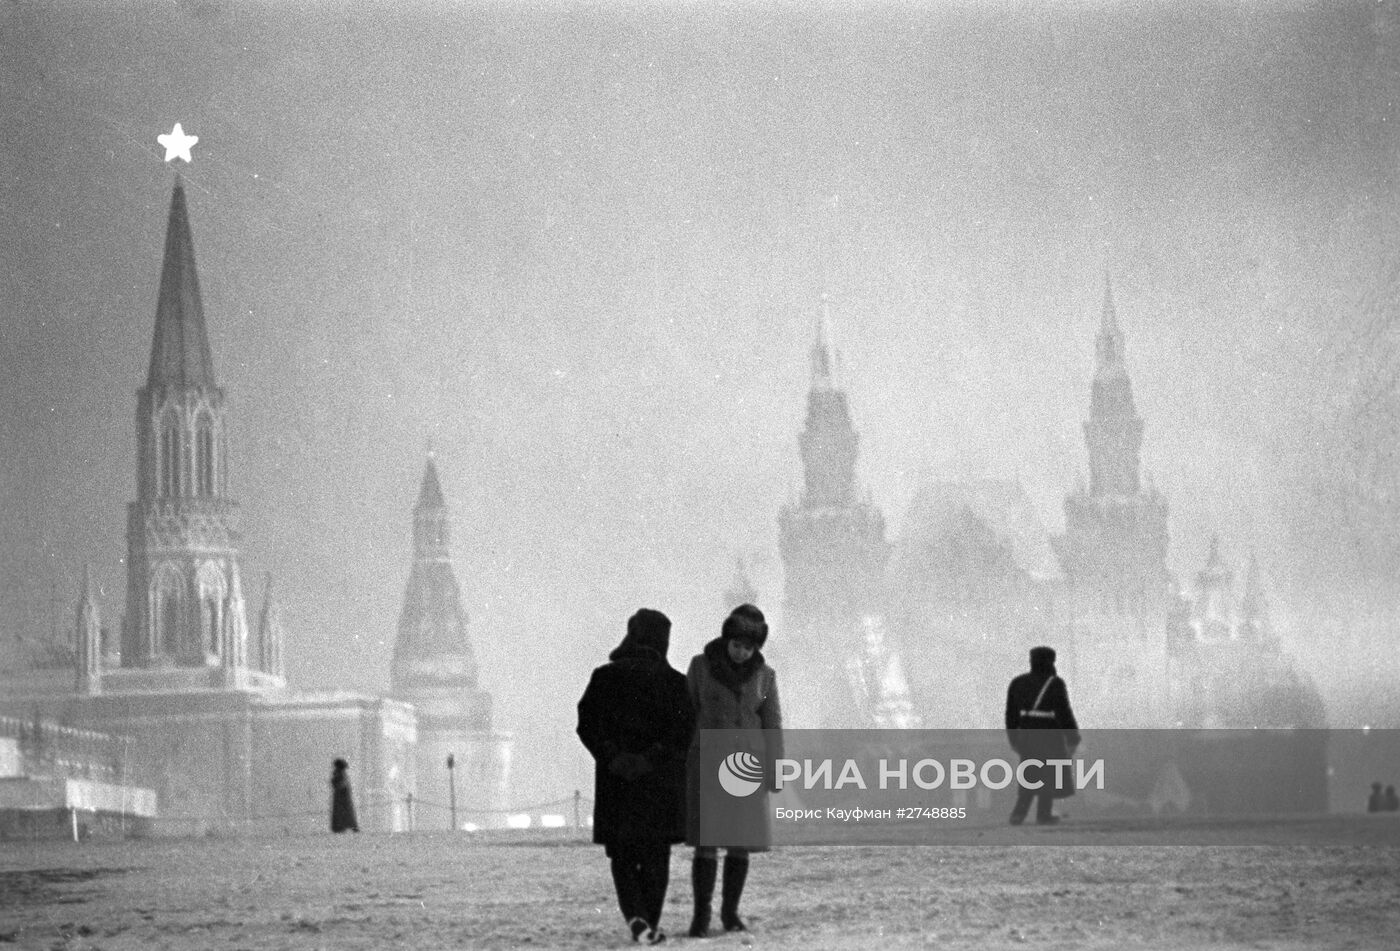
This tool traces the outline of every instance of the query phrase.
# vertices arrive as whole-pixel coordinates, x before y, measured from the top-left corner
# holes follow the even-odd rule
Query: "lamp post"
[[[455,762],[453,754],[449,753],[446,759],[446,765],[449,775],[450,814],[451,830],[457,831],[456,812],[455,781]]]

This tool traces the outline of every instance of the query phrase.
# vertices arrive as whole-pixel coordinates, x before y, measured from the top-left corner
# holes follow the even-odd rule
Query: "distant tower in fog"
[[[466,814],[493,811],[503,807],[509,766],[510,738],[492,733],[491,696],[478,684],[478,669],[451,557],[450,517],[434,459],[429,453],[413,514],[413,560],[399,623],[391,674],[393,695],[414,705],[418,715],[417,781],[419,798],[426,804],[447,805],[453,796],[445,763],[450,753],[456,766],[456,799]]]
[[[171,672],[149,686],[164,688],[248,687],[246,610],[241,587],[235,504],[230,497],[225,395],[216,380],[206,329],[183,186],[177,178],[171,199],[148,377],[137,396],[137,500],[128,506],[127,545],[127,607],[123,625],[121,667]]]
[[[860,648],[865,619],[882,613],[882,585],[889,552],[883,516],[868,498],[859,498],[855,473],[859,438],[853,426],[845,391],[839,387],[827,327],[829,316],[825,299],[810,353],[812,378],[808,393],[805,425],[798,442],[805,482],[797,503],[784,506],[779,514],[780,550],[785,570],[783,633],[773,646],[783,652],[785,667],[795,669],[787,682],[809,690],[808,726],[851,725],[843,718],[855,705],[845,666],[846,654]]]
[[[1166,677],[1166,617],[1174,603],[1174,582],[1167,565],[1167,500],[1140,477],[1144,421],[1138,416],[1126,365],[1124,337],[1117,319],[1111,285],[1106,277],[1088,420],[1083,424],[1091,474],[1087,488],[1081,485],[1065,500],[1066,533],[1058,540],[1057,551],[1066,578],[1073,643],[1068,652],[1077,694],[1105,725],[1124,711],[1109,709],[1117,698],[1132,696],[1137,707],[1131,714],[1144,725],[1161,723],[1168,703]]]

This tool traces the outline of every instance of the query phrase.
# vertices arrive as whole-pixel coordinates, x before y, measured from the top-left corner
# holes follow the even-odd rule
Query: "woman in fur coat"
[[[768,805],[771,763],[781,755],[782,718],[775,673],[761,652],[769,631],[762,611],[747,603],[734,609],[723,624],[720,637],[712,641],[691,662],[686,677],[697,719],[697,734],[690,751],[687,787],[687,843],[696,846],[692,866],[694,915],[688,934],[702,938],[709,933],[713,892],[718,875],[718,845],[700,843],[701,813],[700,730],[748,731],[747,735],[764,748],[752,750],[764,764],[764,785],[756,794],[726,803],[725,825],[744,829],[744,847],[728,847],[725,854],[720,917],[725,931],[748,930],[738,911],[747,876],[751,851],[765,851],[771,843],[771,815]]]

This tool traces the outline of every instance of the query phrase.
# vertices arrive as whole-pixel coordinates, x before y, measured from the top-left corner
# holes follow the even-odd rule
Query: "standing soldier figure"
[[[1064,682],[1056,673],[1054,648],[1043,646],[1030,649],[1030,671],[1014,678],[1009,685],[1006,704],[1005,721],[1010,744],[1023,761],[1036,760],[1043,764],[1049,760],[1067,760],[1078,746],[1081,738]],[[1012,825],[1022,825],[1027,815],[1032,799],[1036,800],[1036,824],[1053,825],[1060,821],[1052,813],[1054,799],[1072,795],[1074,790],[1068,769],[1057,769],[1052,766],[1038,765],[1019,770],[1027,785],[1020,786],[1010,820]]]

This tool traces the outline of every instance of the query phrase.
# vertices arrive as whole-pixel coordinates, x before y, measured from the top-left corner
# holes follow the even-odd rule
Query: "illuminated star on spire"
[[[157,142],[166,149],[164,161],[169,162],[173,159],[178,158],[188,163],[192,163],[191,148],[199,141],[198,137],[185,134],[180,123],[176,122],[171,132],[157,136]]]

